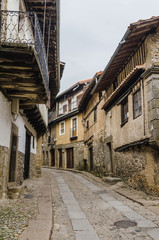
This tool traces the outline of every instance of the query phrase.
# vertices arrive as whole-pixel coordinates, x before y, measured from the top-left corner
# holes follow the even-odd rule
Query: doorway
[[[108,168],[108,172],[109,170],[111,174],[112,173],[114,172],[113,162],[112,155],[112,147],[111,142],[108,142],[107,145],[107,156]]]
[[[68,148],[67,150],[66,148],[67,160],[67,168],[74,168],[74,159],[73,148]]]
[[[90,163],[90,171],[93,171],[94,166],[93,165],[93,147],[90,147],[89,149]]]
[[[59,151],[59,167],[63,168],[62,167],[62,149],[57,150]]]
[[[24,168],[24,180],[28,178],[29,178],[30,164],[30,147],[31,139],[31,135],[27,130],[26,133],[26,140],[25,149],[25,153]]]
[[[12,136],[11,142],[12,140],[11,145],[11,150],[10,161],[9,176],[9,182],[15,182],[16,165],[17,147],[17,142],[18,138],[14,133]]]
[[[55,165],[55,150],[53,149],[50,150],[51,156],[51,166],[54,167]]]

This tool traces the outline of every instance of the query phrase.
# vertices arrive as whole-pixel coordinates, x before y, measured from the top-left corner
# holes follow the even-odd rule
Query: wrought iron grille
[[[1,44],[3,43],[12,45],[16,47],[21,46],[27,45],[29,46],[33,46],[36,51],[37,56],[40,64],[41,69],[46,86],[47,91],[49,87],[49,83],[48,66],[46,52],[42,34],[38,18],[36,14],[37,13],[31,12],[9,11],[2,10],[0,13],[0,40]]]

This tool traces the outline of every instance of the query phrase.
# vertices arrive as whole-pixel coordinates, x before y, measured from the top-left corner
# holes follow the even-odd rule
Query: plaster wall
[[[12,118],[11,111],[11,103],[6,99],[2,93],[1,91],[0,94],[0,146],[8,147],[9,149],[10,145],[10,141],[11,127]]]
[[[38,106],[41,114],[46,126],[48,126],[48,110],[45,104],[39,104]]]
[[[7,8],[8,10],[13,11],[19,11],[19,8],[20,0],[7,0],[8,3]]]
[[[74,117],[77,117],[78,133],[77,140],[73,140],[73,141],[70,140],[71,134],[71,120],[73,117],[71,117],[65,120],[64,119],[65,125],[65,134],[61,135],[59,134],[60,122],[56,124],[56,136],[57,140],[56,144],[58,145],[61,144],[65,144],[72,143],[74,142],[83,140],[83,136],[84,132],[83,134],[82,118],[82,114],[79,114],[75,116]]]
[[[31,133],[32,133],[31,140],[31,145],[30,152],[34,154],[36,154],[36,146],[37,142],[36,137],[37,139],[36,133],[34,129],[30,124],[25,117],[20,114],[19,114],[17,119],[16,119],[15,123],[18,128],[18,151],[24,154],[25,154],[25,150],[26,134],[26,126]],[[34,137],[34,149],[33,147],[33,135]]]
[[[147,94],[147,84],[145,80],[144,83],[144,90],[141,83],[141,82],[135,85],[134,88],[140,87],[141,91],[142,111],[141,115],[134,119],[133,114],[133,93],[131,92],[129,93],[128,98],[128,122],[126,122],[122,127],[121,122],[121,105],[120,103],[115,105],[106,115],[105,124],[106,124],[105,133],[106,137],[114,136],[113,137],[113,148],[115,149],[127,144],[144,139],[150,137],[150,134],[148,128],[148,115]]]

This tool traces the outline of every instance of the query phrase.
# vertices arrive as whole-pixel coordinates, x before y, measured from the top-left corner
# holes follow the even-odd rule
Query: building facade
[[[0,36],[0,126],[0,197],[7,197],[8,189],[12,186],[22,184],[25,179],[34,177],[41,174],[41,153],[42,136],[46,131],[48,123],[48,106],[52,104],[55,97],[59,89],[60,64],[59,59],[59,37],[58,33],[59,23],[58,17],[59,11],[58,1],[53,1],[44,5],[45,1],[1,0],[0,25],[1,25]],[[43,17],[47,15],[46,19]]]
[[[103,99],[104,92],[99,92],[92,95],[91,93],[98,80],[102,73],[103,72],[100,72],[96,73],[91,82],[84,93],[81,100],[79,104],[79,109],[82,113],[82,119],[84,131],[84,157],[86,165],[83,166],[83,169],[87,169],[87,170],[95,172],[97,175],[101,176],[105,174],[106,170],[107,170],[111,167],[107,166],[106,167],[105,155],[106,157],[105,138],[105,126],[104,122],[105,114],[103,110],[101,109],[104,103],[104,97]]]
[[[72,86],[68,89],[56,97],[54,106],[53,110],[50,114],[49,119],[49,133],[45,140],[45,141],[49,140],[48,141],[50,148],[48,152],[43,149],[44,159],[44,165],[54,166],[60,168],[74,168],[79,169],[83,167],[84,151],[83,133],[82,118],[82,113],[78,109],[78,105],[85,89],[90,80],[84,80],[86,81],[81,81]]]
[[[111,155],[107,152],[105,162],[112,162],[114,172],[124,180],[131,186],[155,194],[159,194],[159,136],[158,124],[159,118],[158,112],[159,74],[159,56],[158,52],[159,42],[159,34],[158,30],[159,22],[159,17],[154,17],[147,20],[141,20],[130,25],[114,54],[94,88],[92,92],[94,94],[101,91],[105,91],[104,97],[105,101],[101,109],[105,110],[105,116],[104,120],[105,128],[104,136],[105,140],[105,149],[109,147]]]

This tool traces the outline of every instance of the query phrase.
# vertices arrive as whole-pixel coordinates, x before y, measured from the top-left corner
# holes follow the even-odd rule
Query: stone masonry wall
[[[141,146],[134,146],[120,152],[116,152],[114,157],[116,169],[116,175],[120,177],[131,186],[137,189],[139,189],[145,191],[145,192],[157,195],[159,194],[159,155],[157,150],[155,150],[149,146],[143,145],[139,145]]]
[[[148,115],[149,127],[149,131],[151,135],[151,140],[152,144],[153,144],[159,147],[159,77],[157,76],[152,76],[152,77],[148,79],[147,91],[148,109]]]
[[[74,165],[75,169],[82,169],[83,167],[84,151],[84,142],[82,141],[80,142],[78,142],[74,144]]]
[[[6,147],[4,147],[0,146],[0,197],[1,199],[4,194],[6,195],[7,191],[8,174],[8,166],[9,162],[8,164],[9,158],[9,149]]]
[[[17,184],[22,184],[24,180],[24,175],[23,177],[24,171],[24,164],[25,154],[20,152],[18,152],[17,165],[17,175],[16,180]]]
[[[30,156],[30,177],[31,179],[36,177],[36,154],[31,153]]]
[[[101,176],[105,175],[105,173],[109,171],[107,171],[106,160],[106,149],[105,145],[104,132],[101,130],[98,134],[98,136],[94,139],[93,144],[93,159],[94,171],[96,175]]]

